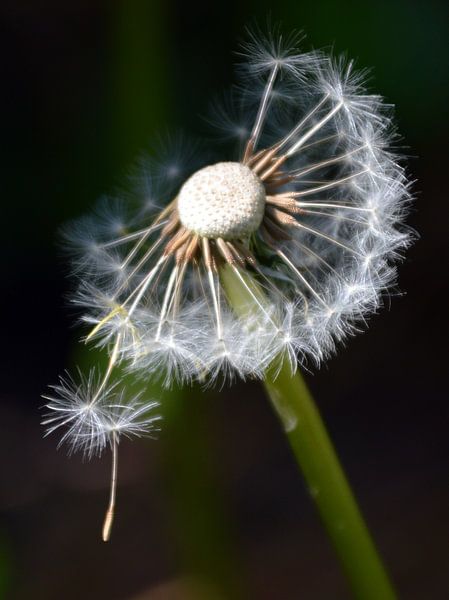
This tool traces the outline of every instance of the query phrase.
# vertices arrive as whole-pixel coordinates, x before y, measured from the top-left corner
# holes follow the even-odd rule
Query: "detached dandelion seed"
[[[207,155],[194,167],[175,161],[183,156],[179,148],[165,164],[152,163],[142,168],[141,207],[127,217],[125,202],[104,203],[99,213],[68,228],[66,232],[79,285],[72,301],[86,311],[82,319],[92,327],[85,340],[109,351],[110,363],[97,389],[95,407],[106,401],[112,371],[119,365],[145,379],[160,378],[166,386],[197,381],[206,384],[238,378],[260,378],[279,355],[295,370],[299,362],[311,361],[318,365],[334,351],[337,343],[358,330],[381,304],[382,294],[395,284],[395,262],[413,238],[403,223],[410,196],[408,179],[391,147],[395,139],[391,110],[379,96],[368,94],[364,85],[365,73],[354,70],[353,62],[316,52],[298,53],[298,35],[287,38],[252,35],[243,49],[239,84],[232,92],[233,106],[215,109],[220,131],[236,135],[240,153],[211,164]],[[86,412],[71,420],[69,408],[60,423],[69,426],[64,438],[71,446],[91,453],[111,444],[115,453],[120,431],[95,430],[100,416]],[[231,272],[245,290],[255,310],[237,315],[223,286],[223,272]],[[73,390],[69,393],[69,403],[77,403]],[[258,287],[248,284],[248,276]]]
[[[104,522],[102,536],[104,542],[109,540],[115,509],[119,443],[122,436],[129,438],[145,436],[155,437],[159,430],[160,415],[153,413],[159,404],[155,401],[143,402],[138,394],[130,400],[125,398],[124,390],[118,391],[118,383],[107,385],[105,376],[100,383],[95,371],[91,371],[86,379],[80,374],[79,383],[69,376],[60,379],[60,384],[51,387],[51,393],[43,396],[47,401],[46,410],[42,423],[47,428],[46,435],[52,434],[61,428],[64,432],[58,445],[69,444],[69,454],[80,451],[88,459],[101,455],[107,446],[111,448],[112,458],[110,498]]]

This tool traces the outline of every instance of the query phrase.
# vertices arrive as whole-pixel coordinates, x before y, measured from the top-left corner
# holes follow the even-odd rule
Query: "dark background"
[[[123,444],[120,458],[118,514],[110,544],[101,543],[99,532],[107,497],[110,456],[85,464],[77,455],[68,460],[63,450],[56,452],[54,439],[41,439],[40,394],[67,367],[90,360],[75,343],[80,333],[64,298],[69,289],[65,264],[56,245],[56,231],[63,221],[89,210],[97,197],[119,185],[134,157],[166,131],[204,131],[202,117],[215,94],[231,83],[235,50],[247,24],[265,22],[268,13],[288,31],[299,28],[309,35],[304,47],[331,46],[357,59],[361,67],[374,67],[372,87],[397,105],[397,119],[409,156],[416,200],[409,222],[421,235],[400,270],[400,287],[406,294],[392,298],[390,308],[372,319],[369,332],[350,341],[331,362],[307,377],[371,528],[403,599],[449,598],[449,473],[446,344],[447,298],[448,160],[448,4],[443,1],[381,0],[374,2],[320,0],[232,1],[204,5],[183,0],[102,2],[93,0],[31,2],[4,0],[0,9],[2,158],[2,366],[0,419],[0,591],[4,598],[83,599],[173,598],[346,599],[350,594],[276,420],[258,384],[240,384],[220,392],[172,394],[169,420],[160,441]]]

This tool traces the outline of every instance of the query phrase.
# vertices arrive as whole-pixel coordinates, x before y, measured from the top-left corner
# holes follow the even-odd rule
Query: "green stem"
[[[392,587],[349,485],[318,410],[308,389],[299,372],[292,376],[290,366],[285,364],[275,379],[268,371],[264,384],[274,409],[280,419],[298,464],[302,471],[308,487],[354,592],[355,597],[365,600],[388,600],[396,597]]]
[[[318,410],[306,385],[299,372],[293,375],[288,361],[279,367],[278,363],[267,371],[264,385],[274,409],[279,418],[328,534],[331,539],[356,598],[363,600],[393,600],[396,596],[349,485]],[[229,300],[237,314],[244,315],[255,310],[254,298],[230,268],[224,268],[220,275]],[[255,281],[245,274],[245,281],[260,301],[261,293]]]

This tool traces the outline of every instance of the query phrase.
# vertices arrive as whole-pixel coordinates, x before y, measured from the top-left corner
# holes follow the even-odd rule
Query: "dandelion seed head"
[[[85,311],[81,319],[92,328],[85,339],[107,349],[111,358],[107,373],[118,365],[144,378],[158,378],[166,385],[196,381],[208,384],[221,380],[262,376],[266,368],[281,355],[295,369],[298,362],[319,364],[334,352],[340,342],[364,328],[370,315],[381,307],[383,295],[396,283],[395,264],[414,237],[403,223],[411,197],[407,174],[393,147],[397,139],[391,107],[367,89],[367,71],[358,71],[348,58],[298,51],[301,35],[284,36],[275,28],[268,36],[253,30],[243,48],[238,83],[214,113],[214,119],[224,136],[236,135],[240,142],[239,154],[218,154],[216,149],[200,153],[198,144],[188,144],[185,136],[173,137],[160,153],[137,167],[132,180],[141,182],[137,195],[142,207],[133,212],[130,194],[123,202],[109,201],[94,217],[79,221],[68,236],[79,288],[72,301]],[[232,275],[253,308],[245,313],[235,311],[224,283],[225,273]]]

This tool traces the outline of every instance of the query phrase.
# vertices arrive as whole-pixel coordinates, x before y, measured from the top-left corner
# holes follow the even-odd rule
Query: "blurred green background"
[[[391,309],[372,319],[370,332],[354,340],[321,370],[307,377],[378,543],[403,599],[447,599],[449,592],[447,387],[443,360],[447,352],[443,328],[447,305],[447,260],[448,20],[447,2],[292,0],[211,3],[137,0],[72,2],[4,0],[1,7],[2,227],[3,334],[0,457],[0,595],[22,599],[169,599],[175,598],[348,599],[347,587],[274,416],[257,384],[238,384],[221,392],[189,390],[166,397],[167,424],[160,442],[123,444],[120,460],[118,514],[111,543],[104,546],[99,535],[109,476],[109,457],[88,464],[55,451],[54,440],[41,438],[39,396],[67,366],[88,360],[74,347],[80,332],[71,327],[75,318],[64,299],[70,288],[55,234],[61,223],[90,209],[98,196],[120,187],[136,155],[151,151],[165,135],[209,136],[202,116],[218,93],[232,83],[234,54],[248,24],[280,21],[284,30],[301,29],[308,35],[303,47],[331,47],[356,59],[359,67],[373,67],[371,87],[395,105],[417,198],[410,222],[422,235],[400,271],[400,286],[408,295],[391,298]]]

